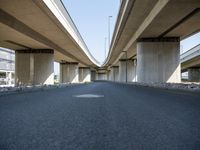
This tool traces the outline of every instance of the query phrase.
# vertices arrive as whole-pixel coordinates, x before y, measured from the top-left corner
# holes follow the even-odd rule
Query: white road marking
[[[81,98],[99,98],[104,97],[104,95],[90,94],[83,94],[79,95],[75,95],[72,97]]]

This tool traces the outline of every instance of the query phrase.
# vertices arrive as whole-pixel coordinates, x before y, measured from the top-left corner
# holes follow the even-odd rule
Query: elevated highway
[[[119,78],[120,82],[125,80],[132,81],[136,80],[139,82],[180,82],[180,40],[198,32],[200,29],[200,1],[198,0],[126,0],[122,1],[117,20],[108,56],[103,65],[109,68],[108,69],[112,71],[113,66],[118,66]]]
[[[0,46],[3,47],[12,49],[16,51],[16,84],[53,84],[53,61],[60,62],[61,64],[61,81],[66,82],[78,82],[78,67],[94,68],[101,65],[97,61],[91,54],[83,40],[78,30],[72,20],[70,16],[64,6],[61,0],[0,0]],[[89,71],[85,69],[87,73]]]
[[[182,54],[181,54],[180,58],[181,62],[181,71],[184,72],[188,71],[188,77],[189,81],[200,82],[200,44],[196,46],[186,52]]]

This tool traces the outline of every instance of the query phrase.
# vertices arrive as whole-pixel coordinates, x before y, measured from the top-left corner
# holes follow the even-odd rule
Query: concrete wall
[[[16,61],[15,68],[15,84],[18,85],[29,85],[48,84],[53,84],[54,82],[54,67],[53,50],[46,49],[43,49],[39,50],[22,50],[16,51],[15,58],[15,63]]]
[[[86,67],[80,67],[79,70],[79,82],[91,82],[91,72],[90,68]]]
[[[200,82],[200,68],[189,68],[188,71],[188,80],[191,82]]]
[[[79,81],[79,76],[78,63],[60,63],[60,82],[63,83],[78,83]]]
[[[176,38],[168,38],[164,39],[148,39],[143,41],[139,41],[137,44],[137,78],[138,82],[180,82],[180,59],[179,61],[180,53],[180,43],[178,39]]]

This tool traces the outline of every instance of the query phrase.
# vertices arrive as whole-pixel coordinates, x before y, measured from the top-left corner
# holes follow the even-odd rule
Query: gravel
[[[63,84],[47,85],[40,85],[24,86],[20,86],[12,87],[14,86],[8,87],[0,87],[0,95],[12,94],[13,93],[28,92],[36,91],[45,90],[60,88],[64,88],[65,87],[77,85],[82,84],[80,83],[61,83]]]
[[[188,83],[190,82],[186,83],[143,83],[139,82],[141,83],[135,82],[128,82],[128,84],[132,84],[141,86],[152,87],[157,88],[177,90],[191,91],[200,92],[200,83]]]
[[[182,83],[154,83],[130,82],[126,83],[122,82],[118,82],[118,83],[131,84],[139,86],[151,87],[156,88],[180,90],[191,91],[200,92],[200,83],[188,83],[190,82]],[[9,87],[0,87],[0,95],[10,94],[14,93],[27,92],[43,90],[53,89],[58,88],[62,88],[70,86],[78,85],[79,84],[84,84],[82,83],[62,83],[64,84],[46,85],[39,85],[27,86]],[[109,81],[107,82],[111,82],[113,81]],[[86,84],[88,83],[83,83]]]

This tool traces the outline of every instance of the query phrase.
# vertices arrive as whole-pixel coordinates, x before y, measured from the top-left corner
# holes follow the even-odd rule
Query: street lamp
[[[110,47],[110,20],[112,17],[113,16],[108,16],[108,51]]]

